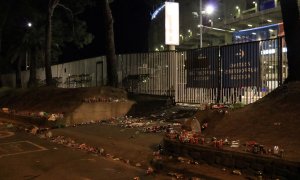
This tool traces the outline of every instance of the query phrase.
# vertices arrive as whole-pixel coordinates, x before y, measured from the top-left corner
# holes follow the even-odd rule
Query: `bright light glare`
[[[32,27],[32,23],[30,22],[28,22],[27,25],[28,27]]]
[[[206,5],[205,11],[208,15],[209,13],[209,15],[213,13],[215,9],[212,5],[208,5],[207,7]]]

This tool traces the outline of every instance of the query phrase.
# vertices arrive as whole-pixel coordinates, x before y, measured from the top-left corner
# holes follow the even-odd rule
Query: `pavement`
[[[76,179],[82,180],[95,179],[133,179],[137,177],[141,179],[198,179],[246,179],[242,176],[232,175],[230,171],[223,171],[221,167],[212,167],[205,164],[199,164],[195,166],[191,166],[188,164],[166,162],[163,169],[154,169],[153,159],[157,157],[155,154],[162,146],[163,132],[145,133],[142,127],[132,127],[133,124],[144,124],[139,121],[128,126],[122,126],[112,123],[95,123],[79,125],[65,128],[52,129],[46,133],[42,133],[32,134],[32,125],[24,124],[13,124],[11,120],[0,118],[0,177],[4,179]],[[154,172],[149,175],[145,172],[153,167]],[[171,122],[155,122],[164,125]],[[24,128],[29,130],[24,133]]]
[[[56,144],[44,139],[42,139],[35,135],[19,131],[16,125],[9,123],[3,123],[0,118],[0,174],[1,179],[13,180],[18,179],[41,179],[45,180],[62,179],[66,180],[69,179],[75,180],[102,179],[132,179],[135,177],[139,177],[142,179],[164,179],[163,176],[158,177],[146,175],[145,170],[141,168],[136,167],[117,161],[90,153]]]

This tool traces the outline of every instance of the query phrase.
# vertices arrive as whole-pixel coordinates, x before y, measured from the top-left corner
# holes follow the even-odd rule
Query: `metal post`
[[[200,34],[200,47],[201,49],[203,45],[202,44],[202,33],[203,29],[201,28],[203,28],[202,15],[202,0],[200,0],[199,5],[199,21],[200,25],[199,23],[200,27],[199,26]]]

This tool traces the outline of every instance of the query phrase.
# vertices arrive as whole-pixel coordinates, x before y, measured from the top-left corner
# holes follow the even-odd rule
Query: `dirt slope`
[[[215,119],[214,125],[208,127],[204,134],[222,138],[226,137],[235,138],[243,141],[254,140],[260,143],[271,146],[278,145],[286,150],[296,158],[300,158],[300,140],[299,142],[300,133],[299,129],[300,125],[300,82],[294,82],[280,87],[262,99],[245,107],[226,114],[224,118]]]
[[[31,111],[36,112],[43,111],[55,113],[62,112],[67,113],[71,112],[83,102],[84,98],[102,97],[105,98],[110,97],[119,99],[123,98],[127,99],[127,94],[124,90],[109,87],[81,88],[72,89],[54,88],[43,87],[43,88],[30,89],[12,90],[7,90],[0,94],[0,107],[6,107],[20,111]]]

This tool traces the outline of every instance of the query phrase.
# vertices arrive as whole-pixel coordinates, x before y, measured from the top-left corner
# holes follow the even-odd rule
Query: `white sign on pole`
[[[179,45],[179,4],[175,2],[165,2],[165,44],[168,45]]]

